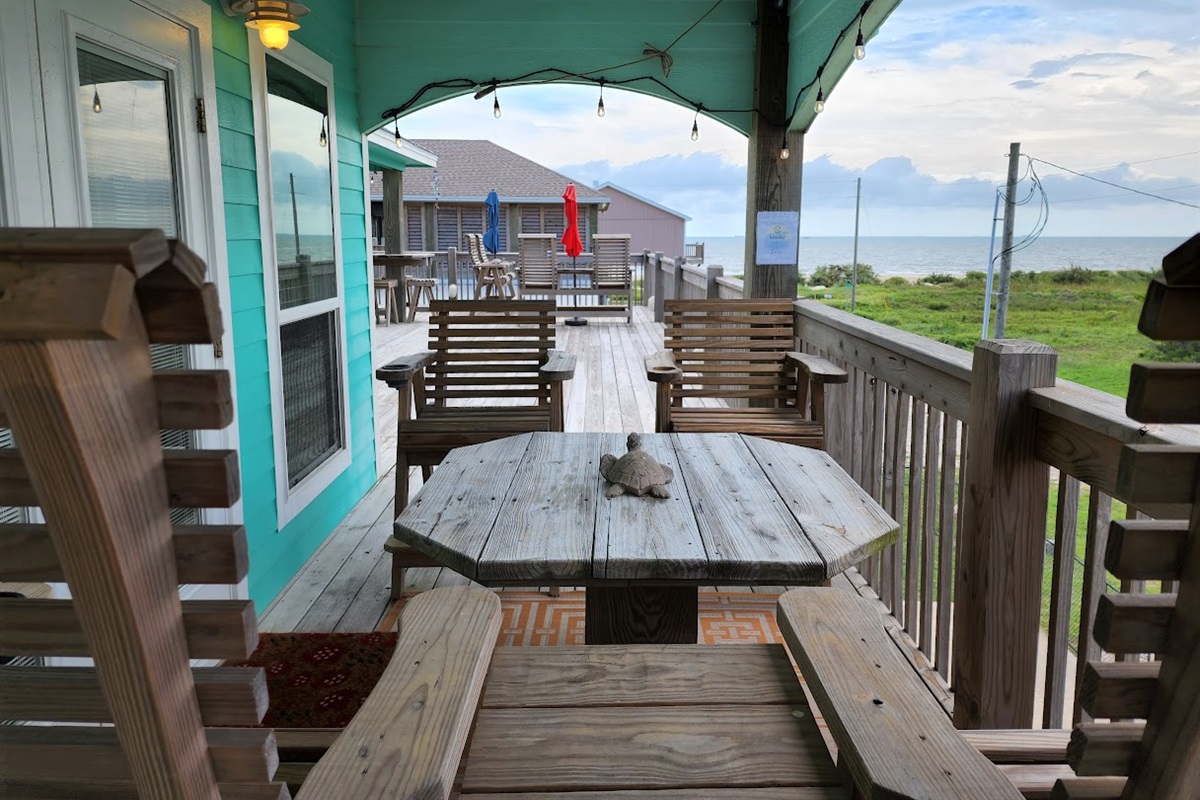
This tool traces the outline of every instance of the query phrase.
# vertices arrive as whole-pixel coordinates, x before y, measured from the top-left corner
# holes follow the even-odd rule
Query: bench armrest
[[[671,383],[678,382],[682,377],[682,371],[676,365],[672,353],[667,350],[662,350],[645,357],[644,362],[648,380],[657,383]]]
[[[401,389],[409,382],[414,374],[425,366],[428,361],[435,355],[433,351],[426,350],[418,353],[402,356],[392,361],[376,370],[376,378],[385,382],[392,388]]]
[[[846,383],[848,379],[848,373],[828,360],[818,356],[793,352],[787,352],[784,357],[788,364],[793,365],[807,373],[811,379],[820,383]]]
[[[399,638],[392,660],[359,711],[306,778],[296,800],[344,797],[371,800],[386,798],[447,798],[450,794],[475,713],[500,627],[500,603],[495,593],[478,587],[445,587],[420,594],[407,603],[398,623]]]
[[[539,372],[542,377],[552,381],[563,381],[573,378],[576,364],[576,356],[569,352],[558,350],[552,350],[548,352],[547,362],[540,367]]]
[[[956,730],[944,710],[921,683],[910,666],[902,660],[877,611],[868,601],[851,592],[826,588],[788,590],[779,600],[777,614],[780,630],[837,744],[840,760],[846,765],[864,799],[921,797],[927,800],[951,800],[955,798],[986,798],[1019,800],[1022,796],[1005,774],[990,762]]]

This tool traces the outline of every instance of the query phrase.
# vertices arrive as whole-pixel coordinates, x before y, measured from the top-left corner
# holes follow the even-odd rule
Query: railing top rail
[[[794,304],[797,336],[834,356],[873,375],[960,420],[968,419],[972,362],[972,354],[942,343],[827,306],[817,301],[798,300]]]
[[[1165,444],[1200,447],[1200,425],[1178,424],[1150,424],[1139,422],[1126,415],[1124,398],[1072,382],[1059,379],[1054,387],[1031,390],[1030,404],[1041,412],[1060,418],[1124,443]]]

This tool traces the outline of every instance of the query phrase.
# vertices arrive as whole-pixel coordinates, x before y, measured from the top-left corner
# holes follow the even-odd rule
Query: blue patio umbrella
[[[500,249],[500,216],[499,212],[500,202],[496,191],[492,189],[486,197],[485,202],[487,221],[487,228],[482,240],[484,245],[493,257]]]

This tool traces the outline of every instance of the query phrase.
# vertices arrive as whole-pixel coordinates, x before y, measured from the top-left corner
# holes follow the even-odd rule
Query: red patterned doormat
[[[345,727],[370,692],[390,660],[397,638],[394,631],[401,604],[396,602],[385,615],[376,633],[263,633],[250,660],[226,663],[230,666],[262,666],[266,672],[270,706],[262,725],[282,728]],[[500,592],[502,618],[498,646],[542,646],[583,644],[584,592],[564,592],[556,598],[534,591]],[[700,594],[698,614],[702,642],[710,644],[755,642],[764,643],[783,642],[774,619],[776,595],[711,591]]]

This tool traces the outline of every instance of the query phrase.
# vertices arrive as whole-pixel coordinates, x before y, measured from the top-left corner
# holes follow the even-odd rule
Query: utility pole
[[[850,310],[855,312],[856,302],[856,292],[858,272],[858,262],[857,257],[859,230],[859,218],[861,194],[861,177],[856,178],[856,207],[853,252],[852,275],[851,300]]]
[[[1009,158],[1005,199],[1005,208],[1002,241],[1000,283],[996,312],[994,337],[1000,339],[1005,337],[1007,309],[1009,299],[1010,279],[1014,227],[1015,223],[1016,188],[1020,154],[1020,143],[1010,143]]]

